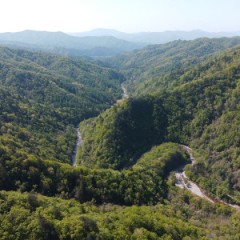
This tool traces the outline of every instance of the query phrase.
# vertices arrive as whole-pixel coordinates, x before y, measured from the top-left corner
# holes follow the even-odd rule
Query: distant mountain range
[[[91,31],[79,33],[48,32],[44,31],[34,31],[28,30],[20,32],[10,33],[0,33],[0,44],[8,46],[33,50],[41,50],[66,55],[92,57],[104,57],[113,56],[145,47],[145,46],[155,44],[162,44],[177,40],[192,40],[205,37],[212,38],[240,36],[240,32],[236,33],[230,33],[224,32],[214,33],[197,30],[187,32],[185,31],[150,32],[134,33],[126,33],[108,29],[96,29]]]
[[[199,30],[187,31],[176,31],[154,32],[148,32],[130,33],[126,33],[111,29],[93,29],[95,30],[85,32],[75,33],[71,33],[71,35],[80,37],[93,36],[111,36],[124,40],[134,42],[150,44],[161,44],[176,40],[192,40],[205,37],[212,38],[227,37],[240,36],[240,32],[208,32]]]
[[[10,33],[0,33],[0,44],[3,44],[14,47],[19,47],[31,49],[52,51],[52,52],[69,55],[80,56],[88,56],[92,57],[101,56],[110,56],[125,52],[130,51],[144,47],[146,44],[141,43],[129,42],[125,40],[118,39],[112,36],[97,36],[75,37],[62,32],[56,32],[34,31],[27,30],[22,32]]]

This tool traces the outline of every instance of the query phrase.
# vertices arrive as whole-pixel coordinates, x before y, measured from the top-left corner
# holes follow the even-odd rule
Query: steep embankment
[[[205,192],[195,183],[189,179],[184,170],[185,165],[182,166],[176,170],[175,174],[176,180],[175,186],[176,186],[182,189],[185,189],[190,192],[210,202],[211,203],[222,203],[236,209],[240,209],[240,205],[235,204],[231,204],[218,198],[214,197],[209,197],[206,192]],[[191,166],[193,167],[195,162],[195,160],[192,154],[192,149],[186,146],[182,146],[188,155],[191,162]]]

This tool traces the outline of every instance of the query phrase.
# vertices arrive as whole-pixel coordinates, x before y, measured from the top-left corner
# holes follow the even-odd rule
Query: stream
[[[77,136],[74,150],[72,155],[71,164],[72,166],[76,166],[76,161],[78,149],[79,147],[83,142],[82,136],[79,128],[75,128],[76,136]],[[119,103],[125,99],[129,97],[129,95],[128,95],[126,87],[125,88],[124,84],[121,84],[121,89],[122,87],[123,93],[122,98],[119,100],[117,100],[117,103]]]
[[[205,199],[210,202],[213,203],[219,202],[234,208],[236,209],[240,209],[240,206],[232,204],[230,204],[219,199],[213,199],[207,196],[196,183],[192,182],[186,175],[184,170],[183,170],[185,166],[183,166],[178,169],[177,169],[175,174],[176,180],[175,186],[176,186],[182,189],[185,189],[193,194]],[[186,146],[182,145],[182,146],[188,154],[192,165],[195,163],[195,160],[191,152],[192,149]]]
[[[71,162],[72,166],[76,166],[76,161],[78,149],[79,147],[82,143],[83,142],[81,134],[79,128],[75,128],[75,131],[77,136],[75,146],[72,157],[72,161]]]
[[[123,95],[122,99],[130,98],[129,97],[129,95],[128,95],[126,87],[125,88],[124,84],[121,84],[121,87],[123,91]]]
[[[128,95],[126,87],[125,88],[124,84],[121,84],[121,89],[122,87],[123,93],[122,98],[118,100],[117,101],[115,104],[115,105],[120,103],[121,102],[125,99],[129,98],[129,95]]]

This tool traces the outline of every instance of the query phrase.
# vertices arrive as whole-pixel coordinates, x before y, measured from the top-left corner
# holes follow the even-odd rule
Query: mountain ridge
[[[240,32],[209,32],[201,30],[181,31],[174,31],[152,32],[145,32],[127,33],[119,31],[114,29],[110,29],[98,28],[99,29],[94,29],[89,31],[83,32],[68,33],[71,35],[79,37],[88,36],[114,36],[120,39],[121,39],[134,42],[139,42],[149,44],[162,44],[176,40],[194,40],[194,39],[206,37],[211,38],[230,37],[239,36]]]
[[[240,203],[239,191],[240,187],[239,178],[239,134],[239,71],[240,41],[239,37],[235,43],[235,39],[218,39],[216,46],[210,39],[202,39],[191,42],[184,41],[179,45],[174,45],[177,49],[171,47],[167,44],[165,51],[157,51],[158,46],[150,46],[150,53],[144,49],[133,53],[137,57],[132,59],[128,56],[122,64],[124,70],[132,70],[126,79],[130,80],[134,77],[132,82],[134,86],[130,94],[130,98],[121,105],[108,110],[96,118],[81,123],[82,132],[85,142],[80,148],[80,158],[84,162],[98,166],[105,167],[122,168],[122,162],[132,162],[148,148],[166,141],[189,145],[200,155],[196,160],[196,164],[188,169],[188,176],[196,182],[210,194],[215,195],[223,200],[238,204]],[[121,61],[116,64],[121,70]],[[145,76],[140,82],[138,76]],[[147,73],[151,69],[150,74]]]
[[[92,36],[88,37],[74,37],[62,32],[54,32],[40,31],[24,30],[26,31],[11,33],[0,33],[0,43],[2,44],[19,47],[24,47],[32,49],[50,51],[57,53],[63,54],[63,53],[71,55],[80,56],[97,56],[114,55],[139,48],[145,46],[145,44],[139,43],[135,43],[119,39],[115,37],[111,36],[102,36],[96,37]],[[99,51],[96,50],[99,49]]]

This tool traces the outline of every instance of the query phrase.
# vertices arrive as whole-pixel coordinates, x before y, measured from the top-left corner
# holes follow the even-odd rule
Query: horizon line
[[[55,30],[56,31],[50,30],[43,30],[31,29],[27,29],[16,31],[0,31],[0,33],[17,33],[29,31],[35,32],[39,32],[60,33],[72,34],[77,33],[83,33],[92,32],[97,30],[108,31],[114,31],[119,33],[130,34],[149,33],[157,33],[176,32],[197,32],[216,33],[240,33],[240,30],[232,31],[220,30],[222,31],[212,31],[200,29],[182,30],[172,30],[154,31],[146,31],[130,32],[126,32],[111,28],[103,28],[99,27],[101,28],[95,28],[90,30],[80,31],[73,31]]]

